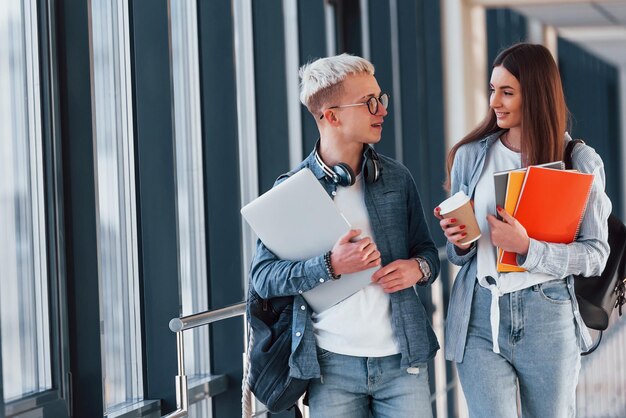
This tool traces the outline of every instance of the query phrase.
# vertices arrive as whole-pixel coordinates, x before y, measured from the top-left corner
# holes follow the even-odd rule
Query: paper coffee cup
[[[458,242],[462,244],[469,244],[479,239],[481,235],[481,232],[477,223],[475,215],[469,198],[463,191],[459,191],[444,201],[439,205],[440,211],[440,215],[445,218],[455,218],[456,222],[449,225],[453,226],[464,225],[467,227],[463,231],[467,233],[466,237]]]

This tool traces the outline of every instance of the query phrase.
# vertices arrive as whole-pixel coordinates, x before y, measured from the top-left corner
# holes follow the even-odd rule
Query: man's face
[[[361,143],[374,144],[380,141],[384,116],[389,112],[378,102],[378,109],[375,115],[371,115],[367,105],[334,109],[336,116],[340,123],[337,129],[340,129],[342,137],[349,141],[353,141]],[[343,94],[334,105],[347,105],[367,102],[370,98],[374,97],[378,98],[381,94],[381,90],[374,76],[367,74],[354,74],[348,76],[343,82]]]

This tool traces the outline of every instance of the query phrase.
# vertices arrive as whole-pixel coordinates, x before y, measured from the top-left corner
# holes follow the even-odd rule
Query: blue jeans
[[[522,417],[562,418],[575,416],[575,394],[581,362],[575,327],[573,311],[565,280],[555,280],[505,295],[500,300],[499,354],[493,353],[490,322],[490,311],[491,295],[490,291],[476,284],[463,363],[456,364],[471,418],[487,417],[514,418],[518,417],[517,392],[519,387]]]
[[[318,348],[318,358],[321,369],[321,378],[310,381],[308,390],[310,418],[365,418],[372,417],[407,418],[411,417],[432,418],[432,411],[426,364],[410,369],[400,367],[401,354],[377,358],[357,357],[338,354]]]

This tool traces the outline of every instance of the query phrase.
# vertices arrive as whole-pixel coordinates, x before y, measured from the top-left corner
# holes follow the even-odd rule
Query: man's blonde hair
[[[302,66],[299,71],[300,79],[300,100],[307,108],[312,115],[317,119],[323,112],[325,106],[329,106],[342,92],[342,83],[348,75],[365,73],[373,76],[375,72],[374,66],[370,62],[363,58],[344,53],[340,55],[318,59]]]

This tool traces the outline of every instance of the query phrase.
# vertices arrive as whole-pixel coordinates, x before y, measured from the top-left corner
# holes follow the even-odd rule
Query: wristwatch
[[[415,261],[417,262],[422,273],[424,277],[422,277],[424,278],[417,283],[419,284],[423,282],[427,282],[430,278],[432,273],[430,267],[428,263],[424,258],[420,257],[414,257]]]

